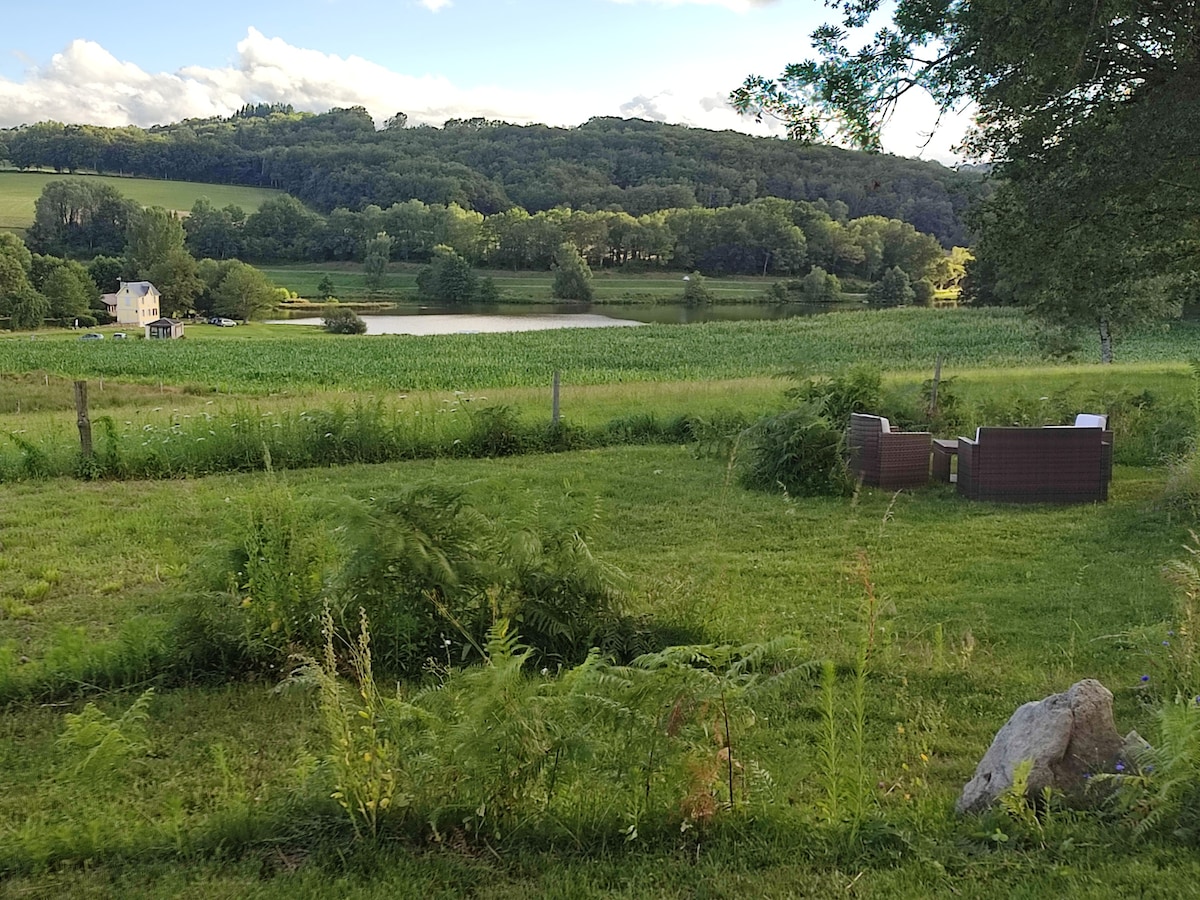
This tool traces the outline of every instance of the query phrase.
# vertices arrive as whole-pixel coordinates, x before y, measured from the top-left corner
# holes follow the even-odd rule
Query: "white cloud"
[[[444,8],[452,5],[452,0],[420,0],[420,4],[432,12],[435,13]]]
[[[737,115],[726,100],[728,72],[677,69],[658,83],[607,94],[596,88],[585,91],[564,86],[556,91],[514,91],[493,84],[465,89],[441,75],[406,75],[357,56],[344,57],[294,46],[249,28],[231,65],[218,68],[186,66],[173,73],[149,73],[132,62],[120,60],[95,42],[75,40],[45,66],[30,68],[22,82],[0,78],[0,127],[51,119],[71,123],[148,126],[182,119],[229,115],[248,102],[289,102],[300,110],[322,112],[334,107],[364,106],[380,124],[397,111],[406,112],[410,123],[439,125],[448,118],[482,117],[512,122],[575,126],[594,116],[631,116],[712,129],[733,129],[763,135],[780,135],[783,129],[775,122],[758,123]],[[901,110],[884,141],[892,152],[917,153],[916,121],[933,121],[926,109]],[[949,158],[945,139],[922,154],[937,159]]]

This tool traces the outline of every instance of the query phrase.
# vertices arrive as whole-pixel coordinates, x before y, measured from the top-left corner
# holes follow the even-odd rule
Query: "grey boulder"
[[[1122,753],[1124,740],[1117,732],[1113,718],[1111,692],[1096,680],[1088,679],[1079,682],[1065,692],[1022,705],[1000,730],[958,799],[955,810],[961,815],[983,812],[1012,786],[1017,767],[1028,759],[1032,766],[1027,783],[1027,799],[1034,803],[1046,787],[1056,790],[1075,803],[1084,803],[1087,778],[1091,773],[1110,771]]]

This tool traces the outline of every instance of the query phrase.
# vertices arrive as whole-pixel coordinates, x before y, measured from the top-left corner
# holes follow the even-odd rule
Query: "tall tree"
[[[114,188],[97,180],[68,178],[48,181],[35,204],[35,218],[28,235],[32,247],[40,252],[63,256],[73,255],[118,254],[124,247],[128,222],[138,208],[135,202],[124,197]]]
[[[48,303],[47,315],[51,318],[68,320],[88,314],[94,296],[98,293],[83,267],[77,263],[56,267],[47,277],[42,286],[41,291]]]
[[[197,258],[227,259],[238,257],[242,249],[242,230],[247,216],[241,207],[231,204],[217,210],[207,198],[200,198],[194,203],[189,215],[183,222],[187,249]]]
[[[149,207],[136,211],[129,221],[125,251],[125,274],[128,280],[146,279],[152,266],[167,258],[174,252],[185,249],[185,233],[182,222],[174,212],[160,207]]]
[[[152,281],[161,293],[163,314],[172,314],[191,310],[203,286],[198,276],[196,260],[185,249],[185,231],[180,218],[172,211],[157,207],[152,207],[136,211],[129,224],[124,266],[128,279]]]
[[[582,301],[591,301],[594,295],[591,271],[587,264],[573,244],[565,242],[558,248],[555,258],[552,294],[555,298]]]
[[[50,305],[46,298],[31,286],[26,285],[8,296],[5,301],[13,330],[19,329],[30,330],[37,329],[43,322],[49,312]]]
[[[0,297],[15,293],[29,285],[32,266],[32,254],[20,237],[11,232],[0,231]]]
[[[780,115],[797,138],[838,137],[861,147],[879,148],[879,129],[901,97],[913,89],[925,89],[945,111],[967,102],[975,106],[977,126],[966,143],[973,155],[993,161],[1004,185],[984,220],[983,246],[995,275],[1013,290],[1015,299],[1060,321],[1089,322],[1099,333],[1102,359],[1111,359],[1111,326],[1172,314],[1193,275],[1200,250],[1200,173],[1193,142],[1200,120],[1200,0],[899,0],[889,8],[892,21],[855,49],[861,32],[884,6],[881,0],[832,0],[842,19],[813,33],[818,58],[789,66],[778,80],[752,76],[730,98],[746,113]]]
[[[380,232],[367,243],[363,264],[365,282],[370,292],[377,292],[382,286],[384,275],[387,269],[393,242],[392,238],[385,232]]]
[[[451,248],[440,244],[435,248],[431,262],[418,273],[417,281],[418,295],[423,298],[450,303],[468,303],[476,298],[478,286],[477,279],[468,262]]]
[[[274,307],[274,287],[262,271],[239,261],[231,261],[225,264],[224,273],[214,292],[214,311],[219,314],[248,321],[258,318]]]

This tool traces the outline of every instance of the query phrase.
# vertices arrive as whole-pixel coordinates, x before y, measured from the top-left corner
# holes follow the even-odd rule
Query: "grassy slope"
[[[1154,626],[1169,617],[1172,596],[1160,566],[1179,554],[1187,529],[1158,506],[1164,472],[1118,467],[1110,504],[1095,507],[1019,508],[964,503],[945,487],[898,495],[867,491],[855,501],[797,501],[745,491],[729,483],[724,461],[697,460],[686,448],[636,448],[492,461],[439,461],[279,473],[299,494],[327,500],[382,494],[427,479],[465,487],[473,502],[495,512],[563,497],[598,498],[600,517],[592,549],[629,573],[633,603],[658,618],[728,641],[755,640],[790,631],[806,635],[816,655],[851,658],[862,591],[854,565],[862,549],[887,612],[868,700],[868,742],[890,820],[915,833],[915,845],[897,864],[841,868],[804,824],[818,796],[815,697],[801,692],[766,712],[746,747],[776,778],[775,802],[748,821],[690,840],[591,849],[501,846],[497,855],[447,846],[310,858],[303,838],[281,839],[283,831],[322,827],[299,812],[281,818],[276,803],[297,787],[295,761],[314,746],[317,725],[306,701],[252,684],[164,691],[153,707],[154,756],[136,781],[81,785],[55,741],[69,707],[20,707],[0,718],[0,776],[13,787],[0,800],[7,861],[26,873],[7,882],[14,893],[107,896],[621,896],[924,896],[949,890],[960,896],[1186,896],[1200,874],[1194,854],[1166,844],[1128,845],[1122,832],[1070,823],[1045,845],[992,846],[973,822],[955,823],[949,806],[994,732],[1018,704],[1097,676],[1117,694],[1117,727],[1153,733],[1139,678],[1163,667]],[[1113,366],[1040,366],[1026,326],[1007,314],[938,319],[922,314],[849,317],[807,329],[675,329],[691,341],[663,344],[666,334],[625,349],[644,366],[631,381],[569,386],[566,414],[595,422],[637,410],[696,410],[728,403],[753,411],[776,403],[784,383],[760,375],[798,357],[846,362],[862,357],[920,369],[936,346],[954,348],[977,367],[950,366],[954,390],[968,400],[1008,395],[1032,398],[1084,384],[1091,390],[1140,389],[1186,398],[1183,332],[1127,341],[1123,357],[1163,361]],[[0,485],[0,640],[38,657],[65,625],[105,640],[136,613],[169,614],[197,555],[245,512],[240,500],[269,476],[240,475],[171,482],[87,484],[63,480]],[[295,355],[265,329],[207,331],[186,379],[228,378],[261,392],[262,381],[235,373],[265,354],[290,395],[252,400],[266,409],[352,399],[319,386],[308,366],[354,371],[362,389],[395,393],[395,371],[374,349],[379,339],[294,338]],[[179,393],[166,355],[157,358],[168,384],[111,384],[92,403],[138,423],[239,402],[234,398]],[[0,430],[51,428],[70,440],[74,424],[66,382],[22,373],[0,382],[0,397],[24,398],[22,414],[0,404]],[[91,345],[41,340],[0,342],[0,370],[23,371],[51,359],[69,372],[121,371],[119,357],[98,362]],[[440,356],[510,355],[511,342],[381,343],[417,356],[427,368]],[[744,365],[759,378],[665,382],[684,356],[711,342],[724,353],[693,378]],[[488,389],[495,401],[545,406],[545,387]],[[623,374],[629,361],[613,348],[580,335],[581,347]],[[91,859],[89,866],[39,873],[37,859]],[[929,764],[920,763],[901,730],[923,733]],[[537,372],[547,347],[523,346],[525,373]],[[888,385],[909,391],[922,375],[896,374]],[[227,860],[212,847],[254,847]],[[100,700],[123,709],[134,693]]]
[[[110,185],[126,196],[145,206],[157,206],[187,212],[198,198],[205,197],[218,207],[234,204],[240,206],[248,213],[256,211],[264,201],[280,193],[274,190],[246,187],[111,176],[81,175],[74,176],[43,173],[0,171],[0,229],[26,229],[33,221],[35,202],[48,182],[69,177],[82,178]]]
[[[9,886],[35,892],[65,885],[74,893],[120,891],[134,895],[305,891],[321,897],[389,889],[415,895],[679,896],[824,895],[852,883],[859,896],[928,896],[932,885],[973,896],[995,896],[1019,887],[1033,896],[1053,882],[1067,896],[1117,896],[1132,889],[1179,897],[1198,871],[1192,854],[1156,847],[1153,867],[1104,842],[1115,835],[1085,830],[1078,849],[972,850],[974,823],[953,824],[947,809],[996,729],[1017,704],[1096,676],[1116,691],[1118,727],[1148,728],[1138,677],[1158,664],[1138,646],[1114,637],[1166,618],[1172,598],[1159,564],[1176,552],[1185,530],[1155,509],[1162,474],[1120,469],[1109,505],[1060,509],[999,507],[964,503],[944,488],[900,496],[869,490],[856,501],[792,501],[728,486],[721,461],[697,460],[682,448],[601,451],[530,459],[419,463],[282,474],[299,494],[328,500],[378,494],[427,479],[466,486],[473,501],[494,512],[572,495],[599,498],[602,519],[592,548],[630,574],[634,603],[661,619],[700,629],[714,640],[757,640],[786,631],[807,635],[816,653],[847,661],[852,654],[862,593],[855,571],[857,551],[864,550],[886,611],[869,699],[869,749],[881,781],[902,785],[882,800],[890,818],[925,835],[900,865],[842,871],[826,862],[796,814],[817,801],[815,697],[798,694],[768,714],[745,748],[775,776],[777,802],[761,810],[754,825],[713,831],[686,863],[670,845],[615,847],[601,854],[503,846],[497,858],[439,850],[415,857],[381,855],[367,873],[283,847],[219,866],[199,856],[182,867],[176,854],[208,833],[225,834],[231,811],[241,810],[271,837],[270,805],[292,789],[294,760],[315,740],[316,719],[303,699],[250,685],[164,691],[153,707],[154,758],[137,784],[81,784],[69,775],[69,758],[54,746],[65,709],[28,707],[5,715],[0,765],[12,789],[0,801],[10,860],[33,859],[55,848],[89,847],[90,869],[22,877]],[[62,481],[2,487],[7,565],[0,572],[0,594],[12,597],[53,570],[51,589],[18,618],[0,620],[0,633],[35,655],[58,625],[79,625],[100,637],[137,610],[169,609],[191,559],[244,511],[228,500],[263,482],[266,476],[234,476],[183,482],[88,485]],[[937,710],[923,744],[931,761],[921,765],[898,734],[902,726],[915,731],[921,711]],[[901,764],[919,767],[925,783],[909,783]],[[130,695],[103,702],[124,708]]]

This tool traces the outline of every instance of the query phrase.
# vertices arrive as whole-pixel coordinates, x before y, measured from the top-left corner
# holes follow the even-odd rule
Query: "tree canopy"
[[[877,29],[860,49],[850,49],[886,6],[879,0],[831,0],[841,20],[821,27],[813,35],[818,58],[788,66],[777,80],[752,75],[730,98],[743,113],[781,116],[793,137],[811,140],[833,137],[866,149],[879,149],[879,131],[901,97],[916,88],[928,92],[944,111],[970,104],[978,122],[963,146],[968,153],[994,164],[1001,188],[980,215],[980,265],[996,282],[986,288],[1064,322],[1089,322],[1100,329],[1102,358],[1110,358],[1109,327],[1174,313],[1186,291],[1194,289],[1200,246],[1200,166],[1194,140],[1200,126],[1200,0],[898,0],[890,9],[891,23]]]
[[[672,208],[736,206],[770,197],[832,204],[834,218],[878,215],[907,221],[948,247],[970,243],[963,216],[972,198],[984,189],[978,173],[958,173],[937,163],[791,143],[728,131],[718,132],[639,120],[597,118],[572,129],[468,120],[436,128],[389,127],[377,132],[365,111],[333,110],[319,115],[252,108],[252,114],[182,122],[148,129],[77,126],[48,122],[0,131],[0,149],[17,168],[50,167],[62,172],[88,171],[284,189],[314,210],[327,214],[340,207],[357,212],[411,201],[490,216],[518,206],[533,214],[565,206],[584,211],[622,211],[635,217]],[[189,233],[189,245],[197,255],[225,258],[241,255],[220,244],[223,222],[210,207]],[[283,219],[302,211],[277,207]],[[403,246],[402,232],[386,228]]]

